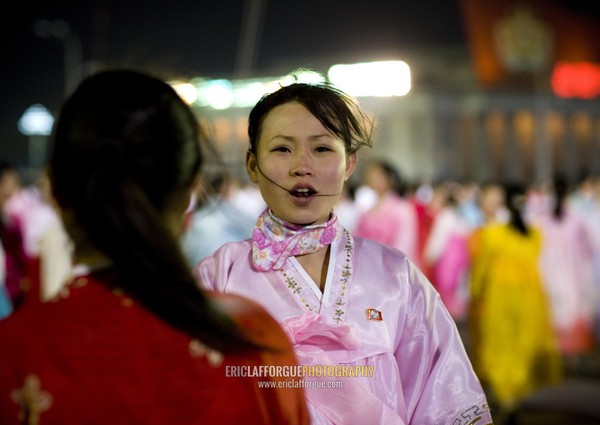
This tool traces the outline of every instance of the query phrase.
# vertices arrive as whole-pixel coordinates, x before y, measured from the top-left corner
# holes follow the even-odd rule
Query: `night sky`
[[[2,43],[2,102],[0,106],[0,158],[21,162],[26,160],[26,138],[17,131],[17,121],[28,106],[40,102],[54,113],[60,106],[64,93],[63,46],[60,40],[42,38],[33,33],[36,20],[65,20],[81,40],[84,69],[125,67],[148,71],[165,78],[203,76],[209,78],[231,78],[237,75],[236,61],[244,15],[245,0],[145,1],[120,1],[96,0],[83,2],[19,2],[14,13],[4,13],[0,32]],[[262,0],[262,18],[254,60],[250,67],[251,76],[278,75],[302,66],[318,68],[317,64],[403,58],[403,53],[410,49],[442,44],[459,44],[465,41],[458,4],[451,0],[425,0],[406,2],[395,0],[358,1],[354,0]]]
[[[232,78],[237,75],[236,63],[245,13],[246,0],[204,0],[186,1],[150,0],[30,1],[18,0],[3,11],[0,35],[2,101],[0,105],[0,158],[20,162],[26,161],[26,138],[17,131],[17,121],[28,106],[40,102],[54,113],[59,109],[64,97],[63,47],[59,40],[41,38],[33,32],[35,22],[42,19],[51,21],[65,20],[81,40],[84,71],[103,68],[130,68],[147,71],[166,79],[180,77]],[[280,75],[299,67],[311,67],[324,72],[318,65],[376,60],[405,59],[408,52],[442,46],[467,46],[459,0],[421,0],[417,1],[385,0],[262,0],[263,12],[254,62],[250,68],[250,76]],[[589,13],[596,13],[600,18],[600,2],[596,0],[548,0]]]

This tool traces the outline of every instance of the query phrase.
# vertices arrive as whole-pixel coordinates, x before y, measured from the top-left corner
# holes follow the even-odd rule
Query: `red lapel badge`
[[[381,321],[383,320],[381,311],[378,310],[373,308],[368,308],[367,310],[366,308],[367,319],[370,320],[374,320]]]

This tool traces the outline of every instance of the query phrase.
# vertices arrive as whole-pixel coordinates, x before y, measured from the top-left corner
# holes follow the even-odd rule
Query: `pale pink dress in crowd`
[[[536,223],[540,228],[543,236],[540,263],[542,276],[547,292],[551,308],[553,323],[557,333],[559,345],[564,353],[573,354],[590,351],[593,347],[593,323],[598,303],[598,291],[594,284],[593,259],[593,243],[583,216],[571,208],[566,208],[562,219],[558,220],[548,213],[537,218]]]
[[[468,240],[471,230],[465,220],[460,217],[455,209],[451,207],[445,207],[434,218],[432,227],[426,242],[424,250],[424,258],[432,272],[432,283],[439,293],[446,307],[454,319],[464,321],[468,304],[468,280],[470,268],[470,261],[468,247]]]
[[[411,202],[393,193],[387,193],[380,202],[360,217],[355,227],[354,235],[377,241],[381,243],[395,248],[405,253],[407,257],[414,261],[418,261],[418,236],[417,232],[418,226],[417,215],[414,207]]]

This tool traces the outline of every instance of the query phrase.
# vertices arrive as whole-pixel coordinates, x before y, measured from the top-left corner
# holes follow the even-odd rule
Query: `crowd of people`
[[[34,186],[24,186],[12,164],[0,163],[0,337],[8,350],[0,350],[0,420],[4,423],[90,423],[160,423],[176,421],[188,423],[387,424],[493,423],[490,407],[509,412],[531,391],[560,382],[568,366],[595,350],[600,334],[600,180],[588,178],[575,185],[558,177],[544,185],[526,187],[498,182],[407,182],[394,164],[373,158],[359,165],[357,152],[373,144],[374,128],[355,100],[328,84],[293,83],[263,97],[249,113],[247,166],[248,183],[237,182],[228,172],[207,173],[200,143],[210,143],[190,108],[162,80],[132,71],[106,71],[87,78],[65,104],[57,124],[50,162]],[[259,389],[258,377],[227,379],[227,371],[244,366],[373,367],[371,376],[300,377],[262,376],[277,385]],[[298,385],[303,380],[313,384],[338,382],[338,386]]]
[[[399,168],[384,160],[369,159],[356,179],[345,184],[334,210],[340,222],[353,236],[375,240],[404,252],[434,286],[454,321],[458,324],[472,362],[487,391],[500,408],[510,411],[526,396],[536,390],[561,382],[568,373],[575,373],[583,358],[596,355],[600,333],[600,179],[589,177],[569,184],[559,176],[543,184],[527,186],[499,181],[465,182],[450,179],[434,183],[411,184],[402,178]],[[236,196],[254,197],[256,205],[265,204],[258,188],[250,182],[240,191],[234,191],[223,198],[232,205],[237,205]],[[237,217],[249,217],[241,206],[237,211]],[[238,242],[251,237],[247,229],[247,237],[239,237]]]
[[[446,180],[434,183],[399,184],[399,172],[383,160],[372,160],[358,184],[353,197],[344,199],[338,210],[355,234],[381,241],[406,252],[433,284],[453,318],[464,330],[463,335],[476,371],[496,404],[509,411],[524,397],[537,389],[559,383],[567,373],[576,373],[581,360],[596,355],[600,331],[600,178],[589,176],[578,182],[567,182],[561,175],[543,184],[526,186],[518,183],[494,181],[480,183]],[[377,168],[381,180],[373,180],[373,168]],[[365,196],[364,191],[376,194]]]

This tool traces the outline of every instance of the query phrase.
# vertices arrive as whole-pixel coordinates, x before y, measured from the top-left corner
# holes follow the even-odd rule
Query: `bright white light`
[[[286,75],[276,80],[271,82],[271,87],[273,87],[275,91],[281,88],[282,87],[288,86],[296,82],[296,79],[291,75]]]
[[[220,110],[230,108],[234,102],[234,95],[232,83],[228,80],[211,80],[201,85],[198,93],[200,104],[204,104],[210,106],[211,108]]]
[[[236,107],[243,107],[254,106],[267,91],[266,85],[261,82],[255,81],[251,81],[247,82],[241,82],[235,85],[234,91],[235,95],[235,101],[234,103]]]
[[[385,61],[378,62],[351,64],[340,64],[332,66],[329,70],[328,75],[330,81],[342,90],[351,95],[359,97],[364,96],[384,97],[391,96],[404,96],[410,91],[411,85],[410,68],[404,61]]]
[[[322,83],[325,81],[325,77],[321,74],[315,71],[305,70],[295,74],[298,83],[315,84]]]
[[[268,83],[269,92],[275,91],[282,87],[284,87],[295,83],[299,83],[312,84],[321,83],[325,81],[325,77],[321,74],[315,71],[309,70],[305,70],[289,74]]]
[[[265,94],[274,92],[282,87],[298,82],[310,84],[325,82],[325,77],[314,71],[303,71],[292,75],[288,75],[272,80],[241,80],[233,82],[235,96],[235,100],[233,106],[238,107],[243,107],[254,106]]]
[[[54,122],[54,118],[44,106],[40,104],[34,104],[27,109],[19,120],[18,123],[18,128],[21,133],[28,136],[38,135],[47,136],[51,134],[52,129]]]
[[[327,80],[323,74],[310,70],[305,70],[279,77],[239,80],[230,81],[225,79],[213,80],[206,80],[200,77],[192,79],[190,83],[172,82],[170,83],[184,100],[197,106],[221,110],[232,108],[240,108],[252,107],[266,94],[274,92],[281,88],[297,82],[309,84],[318,84]],[[329,72],[329,79],[336,85],[349,94],[357,96],[403,96],[410,90],[410,71],[405,62],[379,62],[350,65],[334,65]]]
[[[196,87],[190,83],[178,81],[173,81],[169,83],[181,98],[185,102],[189,105],[196,101],[198,94]]]
[[[254,106],[264,95],[272,93],[284,86],[291,84],[293,81],[290,75],[278,78],[267,78],[260,80],[239,80],[234,83],[235,98],[235,102],[234,106],[241,107]]]

